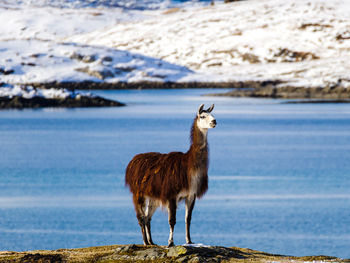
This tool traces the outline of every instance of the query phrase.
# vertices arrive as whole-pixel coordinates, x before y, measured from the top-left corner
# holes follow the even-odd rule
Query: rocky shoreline
[[[264,98],[285,99],[303,99],[314,100],[314,102],[327,102],[327,100],[335,102],[350,102],[350,87],[344,87],[340,85],[329,87],[308,87],[278,86],[271,84],[266,85],[256,86],[251,87],[243,85],[242,87],[235,88],[231,91],[225,93],[213,94],[216,96],[244,97]]]
[[[28,263],[32,262],[59,263],[88,262],[157,262],[189,262],[193,263],[206,262],[288,262],[294,263],[303,262],[350,262],[350,259],[345,260],[334,257],[324,256],[315,256],[299,257],[276,255],[244,248],[232,247],[208,246],[177,246],[169,248],[161,246],[125,245],[111,245],[113,246],[90,247],[90,248],[47,250],[20,252],[14,252],[6,251],[0,252],[0,263]]]
[[[241,87],[242,84],[239,82],[158,82],[152,81],[130,82],[116,82],[112,83],[108,82],[102,82],[85,81],[81,82],[59,82],[37,83],[29,83],[25,85],[30,85],[36,88],[63,88],[69,90],[113,90],[136,89],[198,89],[217,88],[219,89]],[[255,85],[260,86],[266,84],[263,82],[259,82],[249,81],[244,85]]]
[[[17,109],[32,108],[55,107],[63,107],[67,108],[84,107],[107,107],[126,106],[123,103],[116,101],[111,100],[96,96],[95,97],[85,96],[81,96],[77,98],[55,98],[49,99],[41,97],[25,98],[18,96],[11,97],[13,98],[7,97],[0,97],[0,109]]]
[[[88,81],[82,82],[61,82],[39,83],[30,83],[23,86],[29,86],[36,90],[46,90],[51,89],[72,91],[74,95],[76,90],[113,90],[136,89],[216,89],[232,89],[228,92],[222,93],[206,94],[210,96],[245,97],[260,98],[285,99],[285,103],[350,103],[350,87],[345,87],[339,85],[328,87],[303,87],[285,86],[283,82],[278,80],[270,81],[248,81],[226,82],[130,82],[132,83],[124,82],[111,83],[105,82],[92,82]],[[44,98],[40,97],[26,98],[18,96],[6,97],[0,97],[0,109],[17,109],[30,108],[53,107],[96,107],[125,106],[120,102],[111,100],[96,96],[81,96],[76,97],[58,98]]]
[[[59,87],[60,88],[46,87],[35,87],[31,85],[16,85],[0,83],[0,109],[17,109],[32,108],[55,107],[63,107],[67,108],[82,107],[109,107],[124,106],[125,104],[117,101],[104,98],[89,93],[81,92],[77,92],[74,90],[70,90]]]
[[[350,87],[344,86],[340,83],[338,85],[323,87],[298,87],[285,85],[284,81],[276,80],[269,80],[267,81],[247,81],[225,82],[150,82],[146,81],[140,82],[133,82],[129,83],[125,82],[110,83],[106,82],[92,82],[88,81],[84,82],[66,82],[62,83],[58,82],[44,83],[31,83],[32,87],[49,88],[63,88],[69,90],[96,90],[100,89],[107,90],[136,89],[222,89],[232,89],[231,91],[224,93],[207,94],[213,96],[245,97],[283,99],[294,100],[299,100],[297,101],[291,101],[291,103],[325,103],[329,102],[336,103],[346,103],[350,102]]]
[[[135,89],[207,89],[211,88],[218,89],[250,88],[257,88],[269,87],[273,86],[274,87],[284,82],[278,80],[274,81],[248,81],[226,82],[159,82],[151,81],[129,82],[116,82],[112,83],[108,82],[95,82],[91,81],[75,82],[58,82],[36,83],[30,83],[24,84],[32,86],[36,88],[42,88],[46,89],[51,88],[63,88],[69,90],[112,90]]]

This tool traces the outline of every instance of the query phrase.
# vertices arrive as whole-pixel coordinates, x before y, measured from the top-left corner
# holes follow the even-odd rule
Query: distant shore
[[[0,263],[35,262],[60,263],[83,262],[163,262],[254,262],[288,262],[292,263],[305,262],[349,262],[349,260],[345,260],[334,257],[324,256],[313,256],[299,257],[276,255],[244,248],[212,246],[177,246],[169,248],[161,246],[125,245],[114,245],[110,246],[106,246],[85,248],[73,249],[43,250],[23,252],[14,252],[6,251],[0,252]]]
[[[31,86],[45,88],[64,88],[70,90],[113,90],[136,89],[210,89],[232,89],[231,91],[224,93],[217,92],[217,93],[208,95],[220,96],[241,97],[268,98],[281,99],[308,99],[315,103],[332,101],[333,102],[349,102],[350,98],[350,87],[343,87],[341,84],[327,87],[300,87],[284,85],[283,81],[277,80],[272,80],[270,81],[247,81],[225,82],[149,82],[145,81],[141,82],[119,82],[115,83],[101,82],[62,82],[40,83],[31,83]]]
[[[29,83],[24,85],[30,85],[37,88],[64,88],[70,90],[109,90],[144,89],[206,89],[210,88],[221,89],[234,88],[243,85],[247,86],[254,85],[260,86],[261,85],[265,85],[264,82],[256,82],[252,81],[244,82],[157,82],[153,81],[131,82],[116,82],[112,83],[108,82],[99,82],[86,81],[82,82],[59,82],[37,83]]]
[[[350,87],[342,87],[341,85],[329,87],[305,87],[283,86],[277,86],[272,83],[272,84],[267,83],[267,84],[249,86],[248,82],[248,86],[242,85],[242,87],[233,88],[231,91],[224,93],[217,93],[211,95],[219,96],[242,97],[267,98],[279,99],[298,100],[304,100],[304,102],[322,103],[323,102],[350,102]]]
[[[63,89],[71,91],[80,90],[113,90],[142,89],[217,89],[218,91],[212,94],[203,94],[209,96],[244,97],[261,98],[284,99],[284,103],[350,103],[350,87],[344,87],[340,85],[329,87],[301,87],[285,86],[283,82],[278,80],[272,81],[248,81],[226,82],[130,82],[119,82],[115,83],[101,82],[61,82],[39,83],[30,83],[22,85],[24,86],[30,86],[36,89]],[[30,108],[53,107],[95,107],[124,106],[124,103],[96,96],[79,96],[79,98],[54,98],[50,99],[37,97],[29,98],[15,96],[13,97],[0,97],[0,109],[15,109]],[[230,89],[230,91],[223,93],[219,89]]]

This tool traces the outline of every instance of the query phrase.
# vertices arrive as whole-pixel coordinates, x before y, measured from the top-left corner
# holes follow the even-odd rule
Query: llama
[[[158,206],[167,207],[170,231],[168,242],[168,248],[174,245],[173,239],[174,227],[176,223],[176,210],[179,201],[185,200],[186,244],[192,244],[190,236],[190,228],[192,213],[196,198],[202,197],[208,189],[208,150],[207,135],[208,129],[216,127],[216,120],[211,114],[214,104],[206,110],[203,110],[204,104],[201,104],[192,125],[191,134],[191,145],[189,149],[186,153],[178,152],[171,152],[167,154],[163,154],[156,152],[145,153],[136,155],[130,162],[126,169],[125,183],[130,189],[133,195],[133,201],[138,221],[141,229],[144,245],[154,245],[151,235],[151,219]]]

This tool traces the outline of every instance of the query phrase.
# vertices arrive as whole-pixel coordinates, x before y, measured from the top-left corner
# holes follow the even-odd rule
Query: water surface
[[[209,132],[210,156],[209,189],[205,197],[198,201],[194,210],[192,228],[192,241],[212,245],[236,246],[276,253],[300,256],[322,254],[350,259],[350,133],[350,106],[346,104],[282,104],[277,100],[238,99],[199,96],[211,90],[132,90],[128,91],[97,91],[98,94],[128,103],[127,107],[115,108],[15,110],[0,111],[0,250],[15,250],[52,249],[117,244],[142,243],[141,236],[128,190],[124,186],[124,171],[129,160],[137,153],[151,151],[170,152],[188,150],[190,128],[198,106],[202,103],[215,103],[214,115],[219,125]],[[167,243],[168,231],[167,214],[160,209],[155,215],[152,222],[154,241],[162,246]],[[176,245],[185,243],[184,205],[180,205],[174,239]]]

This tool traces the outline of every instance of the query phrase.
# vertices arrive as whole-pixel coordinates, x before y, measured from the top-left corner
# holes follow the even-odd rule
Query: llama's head
[[[200,129],[204,129],[215,128],[216,124],[217,124],[216,120],[212,114],[211,113],[214,108],[214,104],[206,110],[202,109],[204,108],[204,104],[201,104],[198,110],[197,115],[197,124]]]

